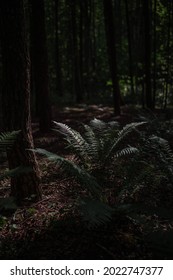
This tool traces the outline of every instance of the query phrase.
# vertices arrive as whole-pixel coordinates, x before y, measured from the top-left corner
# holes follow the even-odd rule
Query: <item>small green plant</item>
[[[58,155],[49,152],[43,149],[34,149],[33,151],[47,157],[51,161],[55,162],[55,164],[59,166],[67,173],[75,177],[79,181],[81,185],[87,192],[87,196],[83,197],[78,201],[85,220],[87,221],[90,226],[97,225],[107,222],[110,219],[114,209],[109,206],[105,201],[103,194],[107,183],[104,177],[109,169],[114,167],[114,164],[119,157],[126,156],[138,152],[137,148],[129,145],[125,146],[125,141],[128,141],[128,136],[140,126],[144,124],[144,122],[138,123],[131,123],[120,129],[118,123],[114,122],[106,123],[95,118],[89,125],[83,125],[84,130],[83,134],[62,123],[54,122],[56,128],[55,131],[63,135],[70,149],[72,150],[76,157],[75,163]]]

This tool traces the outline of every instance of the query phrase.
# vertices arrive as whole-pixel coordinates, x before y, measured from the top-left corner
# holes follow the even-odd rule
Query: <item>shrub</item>
[[[107,183],[104,179],[107,171],[114,167],[115,162],[122,156],[128,156],[138,151],[138,149],[129,145],[125,145],[125,141],[129,140],[128,138],[129,134],[136,130],[140,126],[144,124],[144,122],[136,123],[131,123],[120,129],[117,122],[112,122],[106,123],[95,118],[89,125],[83,125],[84,131],[83,135],[79,132],[75,130],[63,123],[55,122],[55,131],[63,135],[70,149],[72,150],[76,157],[76,163],[73,162],[60,156],[42,149],[34,149],[33,151],[45,156],[63,169],[67,173],[75,177],[77,181],[79,181],[81,186],[87,191],[87,197],[81,197],[78,203],[80,204],[80,208],[84,216],[84,220],[86,220],[89,226],[94,226],[106,222],[110,219],[114,209],[105,203],[104,192]]]

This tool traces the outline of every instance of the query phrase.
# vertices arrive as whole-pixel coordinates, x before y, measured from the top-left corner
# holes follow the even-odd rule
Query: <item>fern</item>
[[[84,221],[86,221],[88,225],[89,229],[90,228],[102,225],[108,223],[111,219],[113,212],[114,214],[114,209],[110,207],[106,204],[102,202],[97,200],[93,200],[89,198],[85,198],[81,200],[80,199],[80,204],[79,206],[83,215]]]
[[[137,153],[138,151],[138,149],[134,147],[128,146],[130,147],[128,147],[116,152],[115,154],[115,158],[116,156],[117,158],[120,157],[127,155],[134,154],[132,153]]]
[[[119,148],[120,143],[127,138],[128,134],[135,130],[139,126],[146,122],[137,123],[133,123],[126,125],[123,129],[119,131],[117,122],[112,122],[106,123],[97,119],[95,119],[90,122],[90,125],[84,125],[85,132],[83,136],[77,131],[62,123],[53,122],[58,127],[57,131],[65,135],[65,139],[70,146],[83,163],[85,167],[89,166],[92,168],[93,165],[97,165],[101,168],[110,162],[112,158],[116,153],[120,156],[128,155],[137,151],[137,149],[132,147],[127,147],[122,149],[122,152]]]
[[[53,153],[51,153],[43,149],[33,149],[31,150],[39,154],[46,156],[48,159],[49,160],[54,162],[69,174],[69,175],[74,176],[75,176],[77,180],[81,183],[81,185],[86,187],[86,189],[90,191],[92,195],[97,195],[99,194],[101,189],[97,182],[95,178],[89,174],[86,170],[81,168],[71,161],[68,160]]]
[[[111,157],[111,156],[114,151],[122,141],[124,141],[128,135],[138,127],[146,123],[147,122],[139,122],[135,123],[131,123],[126,125],[123,129],[119,131],[117,137],[115,137],[115,138],[112,142],[108,151],[105,157],[105,161],[106,160]]]
[[[87,223],[89,227],[96,226],[107,223],[111,218],[113,211],[111,207],[102,201],[104,197],[103,190],[103,184],[105,181],[106,175],[105,171],[107,172],[110,163],[114,163],[113,159],[117,160],[117,158],[137,152],[137,148],[129,146],[125,147],[120,146],[131,132],[144,123],[134,123],[127,125],[120,131],[117,122],[112,122],[106,123],[95,118],[89,125],[83,125],[84,131],[82,135],[77,131],[65,124],[57,122],[54,122],[56,128],[55,131],[60,133],[65,136],[65,139],[68,145],[80,160],[77,164],[53,153],[51,153],[43,149],[33,149],[31,150],[46,157],[51,161],[52,161],[68,174],[72,176],[89,192],[89,196],[81,199],[80,208],[83,214],[84,219]]]
[[[145,145],[144,147],[144,151],[147,153],[151,153],[156,159],[156,163],[160,169],[164,170],[167,174],[168,175],[170,180],[173,182],[173,151],[172,151],[168,142],[168,141],[160,137],[154,135],[147,140]]]
[[[9,132],[1,133],[0,136],[0,151],[3,151],[7,149],[7,148],[11,148],[13,145],[15,141],[16,140],[18,135],[19,135],[20,131],[12,131],[14,132]]]
[[[85,140],[81,135],[80,133],[75,130],[71,128],[67,125],[62,123],[56,122],[54,120],[54,124],[60,129],[54,129],[54,130],[59,132],[65,136],[65,139],[68,143],[70,148],[73,148],[80,159],[85,161],[88,160],[88,156],[87,151],[89,147],[88,143]]]

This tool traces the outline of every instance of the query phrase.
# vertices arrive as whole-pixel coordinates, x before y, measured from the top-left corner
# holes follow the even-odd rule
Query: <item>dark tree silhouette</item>
[[[57,95],[61,97],[63,96],[63,91],[62,74],[61,63],[60,50],[59,46],[60,42],[59,38],[60,24],[59,16],[60,2],[59,0],[54,0],[55,4],[55,57],[56,65],[55,63],[56,71],[56,85]]]
[[[73,93],[76,99],[76,102],[79,103],[83,101],[83,93],[81,76],[80,61],[79,43],[78,40],[78,33],[77,14],[78,0],[74,0],[70,3],[71,11],[71,16],[72,34],[72,57],[73,57],[72,61],[73,65],[72,69],[73,83]]]
[[[11,181],[11,194],[17,198],[18,202],[22,202],[22,200],[33,195],[37,199],[41,199],[41,190],[39,186],[39,171],[35,156],[34,156],[33,152],[28,151],[27,149],[33,148],[33,142],[31,130],[30,105],[30,65],[28,53],[25,29],[24,8],[24,4],[22,0],[11,1],[9,0],[2,0],[0,3],[0,17],[2,46],[2,68],[3,72],[2,83],[2,89],[3,93],[2,98],[3,105],[2,109],[3,125],[3,130],[5,131],[22,130],[13,149],[8,154],[9,168],[12,169],[22,165],[23,166],[31,166],[32,171],[13,178]]]
[[[117,69],[117,62],[116,45],[115,26],[115,24],[113,10],[112,0],[103,0],[104,8],[105,28],[106,33],[107,47],[109,59],[110,70],[112,79],[113,89],[114,112],[116,116],[117,115],[120,115],[120,91],[118,78]]]
[[[147,108],[152,109],[153,109],[152,86],[151,88],[151,17],[150,13],[151,9],[151,1],[149,0],[143,0],[144,18],[145,37],[145,92],[146,104]]]
[[[51,109],[49,89],[48,68],[48,62],[47,47],[46,38],[45,19],[44,0],[31,0],[31,56],[33,75],[34,84],[36,99],[36,105],[38,112],[40,128],[40,131],[45,132],[49,131],[51,127]]]
[[[125,0],[126,19],[127,25],[127,29],[128,45],[129,61],[129,71],[131,87],[132,100],[133,98],[132,102],[134,102],[135,93],[134,90],[133,73],[133,68],[132,51],[132,44],[131,29],[129,15],[128,0]]]

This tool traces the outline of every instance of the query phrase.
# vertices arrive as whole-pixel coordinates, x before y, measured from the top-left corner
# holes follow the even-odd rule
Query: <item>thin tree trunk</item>
[[[115,26],[113,11],[112,1],[110,0],[103,0],[104,10],[105,28],[107,44],[107,48],[108,52],[109,60],[110,71],[112,79],[113,89],[113,95],[114,111],[115,115],[120,115],[120,91],[118,78],[117,67],[117,62],[116,45]]]
[[[22,0],[11,1],[9,0],[2,0],[0,4],[1,31],[2,41],[2,61],[3,75],[2,79],[3,89],[3,94],[2,98],[3,106],[2,110],[3,118],[3,130],[5,131],[22,130],[15,145],[8,155],[9,168],[12,169],[22,165],[23,166],[29,166],[32,168],[32,172],[26,174],[22,174],[11,179],[11,192],[20,204],[25,199],[32,196],[36,199],[41,199],[41,190],[39,184],[39,171],[36,159],[33,153],[27,150],[33,148],[33,140],[31,130],[30,103],[30,64],[27,45],[25,29],[24,8],[24,4]]]
[[[156,40],[156,16],[157,4],[157,0],[154,0],[154,10],[153,12],[154,16],[153,23],[154,27],[152,28],[154,28],[153,37],[153,108],[155,108],[156,92],[156,67],[157,69],[156,60],[156,53],[157,49]]]
[[[126,16],[127,28],[128,44],[129,63],[129,73],[130,77],[131,93],[133,101],[134,104],[135,94],[134,88],[133,73],[133,66],[132,62],[133,64],[132,55],[132,48],[131,35],[131,31],[130,24],[129,15],[128,0],[125,0]]]
[[[167,106],[168,92],[169,87],[170,71],[170,41],[171,33],[170,35],[171,31],[171,4],[168,0],[167,9],[168,7],[168,25],[167,29],[168,27],[167,36],[167,75],[165,83],[166,83],[165,96],[164,104],[164,108],[165,110]]]
[[[91,59],[91,13],[90,0],[84,0],[84,61],[85,69],[84,67],[85,73],[85,88],[88,100],[90,97],[90,77]]]
[[[62,78],[61,63],[60,54],[60,50],[59,43],[60,45],[59,36],[60,27],[59,16],[59,12],[60,2],[59,0],[55,0],[55,51],[56,69],[56,85],[57,95],[60,97],[64,96],[63,95],[63,89]]]
[[[152,109],[153,109],[152,89],[151,84],[151,27],[150,14],[150,10],[151,0],[143,0],[144,16],[145,34],[145,86],[146,84],[145,88],[146,104],[147,108]]]
[[[79,103],[83,101],[83,93],[81,81],[80,61],[79,56],[79,46],[77,28],[77,16],[76,12],[77,4],[76,0],[73,0],[72,4],[71,2],[71,13],[72,31],[72,43],[73,61],[73,89],[74,95],[76,98],[76,102]]]

